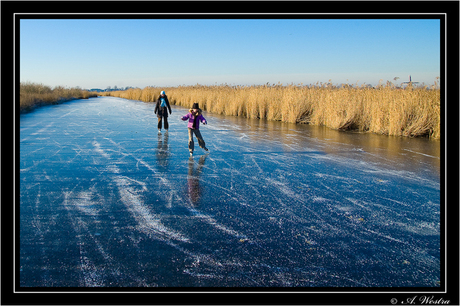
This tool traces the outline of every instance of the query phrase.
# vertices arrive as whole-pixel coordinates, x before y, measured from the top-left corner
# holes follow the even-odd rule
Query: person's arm
[[[158,112],[159,104],[159,98],[156,102],[156,104],[154,112],[156,114]]]
[[[171,111],[170,102],[169,104],[169,100],[166,96],[166,103],[169,110],[169,114],[173,113]]]

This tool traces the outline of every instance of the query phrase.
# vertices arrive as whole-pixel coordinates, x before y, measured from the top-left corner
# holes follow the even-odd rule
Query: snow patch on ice
[[[100,154],[104,157],[108,159],[110,159],[110,155],[105,152],[105,151],[101,149],[101,144],[99,143],[95,140],[94,139],[93,143],[92,143],[95,148],[95,151]]]
[[[331,200],[324,198],[320,196],[314,196],[312,199],[313,202],[326,202]]]
[[[154,214],[150,213],[149,209],[145,206],[139,193],[144,191],[147,189],[144,183],[135,180],[126,178],[125,176],[119,175],[112,178],[117,185],[121,200],[123,202],[138,224],[138,230],[146,234],[153,239],[168,240],[172,239],[183,242],[189,242],[188,238],[177,232],[168,228],[161,223],[160,217]],[[107,158],[111,157],[102,149],[100,144],[95,140],[92,144],[96,147],[95,151]],[[119,174],[120,172],[119,168],[114,164],[110,164],[107,168],[114,174]],[[141,185],[142,189],[139,191],[132,185],[131,180]]]
[[[131,185],[128,180],[120,176],[113,178],[119,188],[119,193],[122,201],[138,223],[137,229],[151,237],[149,238],[164,240],[170,240],[172,239],[184,242],[188,242],[190,240],[183,235],[168,228],[162,224],[159,216],[150,213],[149,209],[146,207],[138,194],[130,185]]]
[[[81,191],[74,200],[74,204],[77,209],[84,213],[88,215],[95,216],[98,214],[98,209],[96,208],[97,204],[91,200],[93,195],[92,192],[86,191]]]

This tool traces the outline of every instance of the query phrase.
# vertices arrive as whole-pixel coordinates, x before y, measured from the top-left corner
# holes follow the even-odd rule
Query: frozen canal
[[[100,97],[40,108],[20,116],[20,287],[370,287],[439,287],[441,283],[440,244],[440,144],[435,141],[338,132],[324,128],[204,114],[209,123],[199,127],[210,153],[206,153],[195,144],[195,155],[190,159],[186,123],[179,119],[188,110],[173,106],[169,134],[158,135],[154,104],[109,97]]]

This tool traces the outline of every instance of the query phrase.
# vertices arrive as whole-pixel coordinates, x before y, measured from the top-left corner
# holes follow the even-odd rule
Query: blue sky
[[[398,84],[412,75],[412,80],[432,84],[440,74],[440,21],[435,19],[117,19],[52,19],[21,19],[20,24],[20,80],[54,86],[93,88],[121,87],[172,86],[201,84],[206,85],[222,84],[249,85],[281,83],[308,84],[331,81],[335,84],[345,83],[378,84],[380,79],[393,81],[393,77],[399,77]]]

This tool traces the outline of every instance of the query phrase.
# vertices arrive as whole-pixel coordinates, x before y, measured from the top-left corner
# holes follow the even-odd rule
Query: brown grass
[[[215,86],[184,86],[164,88],[147,87],[143,89],[130,89],[126,91],[109,92],[101,94],[149,102],[154,102],[159,96],[161,90],[165,90],[171,103],[188,108],[197,101],[203,110],[213,113],[281,121],[295,123],[303,123],[326,126],[330,128],[341,130],[353,130],[387,135],[415,137],[420,136],[428,136],[433,139],[440,139],[440,90],[435,88],[409,86],[404,89],[397,88],[390,83],[385,86],[380,85],[375,88],[370,88],[366,86],[351,86],[347,85],[335,86],[330,83],[305,86],[294,85],[236,86],[221,85]]]
[[[22,112],[31,110],[36,107],[41,105],[52,104],[56,104],[61,102],[70,100],[75,99],[85,99],[97,96],[96,94],[83,90],[79,88],[72,88],[68,89],[59,86],[52,89],[48,86],[41,84],[27,82],[25,83],[20,83],[20,111]]]

